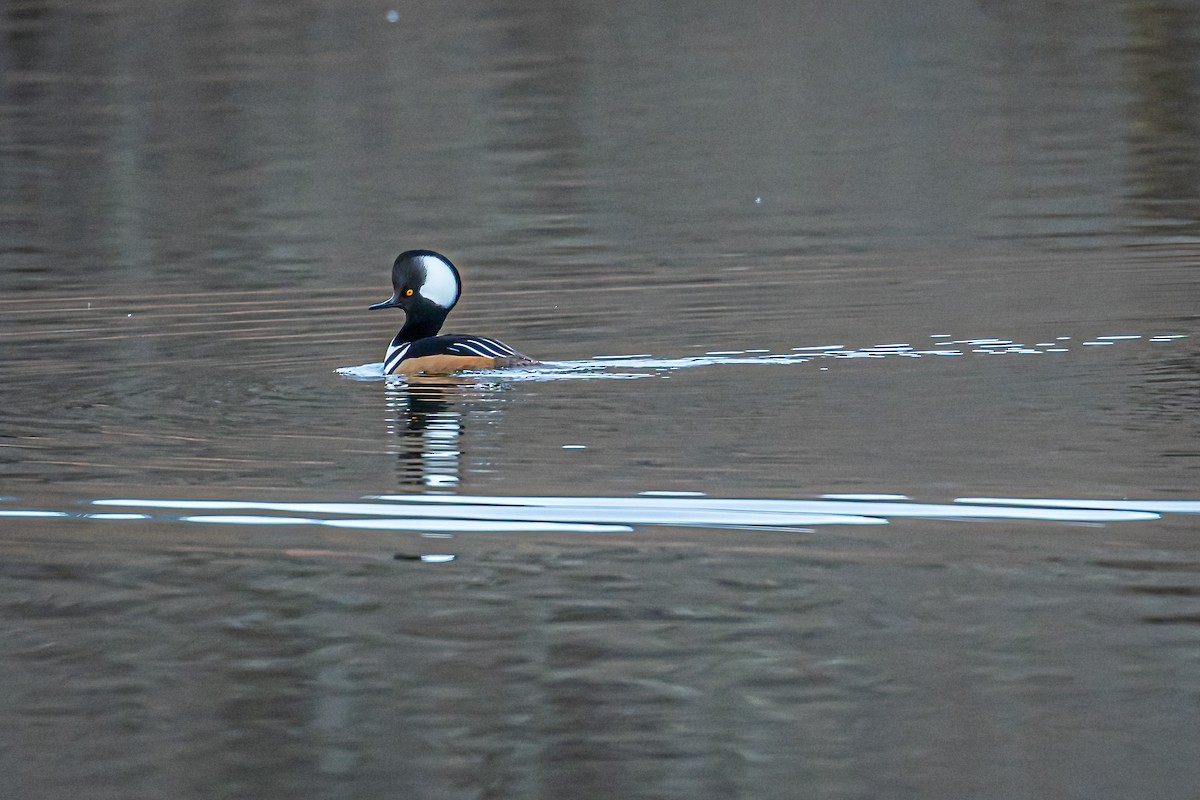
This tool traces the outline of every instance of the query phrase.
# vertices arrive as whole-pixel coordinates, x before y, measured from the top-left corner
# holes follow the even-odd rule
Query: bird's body
[[[498,340],[480,336],[458,334],[438,335],[444,320],[461,295],[461,281],[457,269],[446,257],[430,250],[411,250],[399,254],[392,268],[393,295],[388,301],[371,306],[371,310],[396,307],[405,311],[405,323],[389,345],[384,361],[384,374],[424,374],[441,375],[468,370],[493,369],[530,365],[538,363]]]

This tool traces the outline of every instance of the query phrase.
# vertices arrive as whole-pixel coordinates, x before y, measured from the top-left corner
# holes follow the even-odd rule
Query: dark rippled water
[[[1200,782],[1200,69],[1200,9],[1183,2],[694,5],[562,4],[71,3],[27,0],[0,11],[0,734],[0,797],[324,797],[1187,798]],[[399,317],[364,310],[387,295],[390,260],[410,246],[441,249],[459,264],[467,285],[449,328],[498,337],[547,362],[543,369],[408,383],[376,374]]]

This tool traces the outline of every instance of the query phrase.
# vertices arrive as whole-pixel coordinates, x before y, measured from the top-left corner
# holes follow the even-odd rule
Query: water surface
[[[111,2],[98,6],[34,0],[0,14],[0,409],[1,794],[16,797],[1087,797],[1191,797],[1200,781],[1200,517],[1200,280],[1200,16],[1190,3],[938,3],[819,8],[772,2],[648,8],[633,3],[385,4]],[[543,368],[410,383],[377,372],[401,316],[364,311],[387,294],[390,260],[410,246],[441,249],[459,264],[467,285],[449,328],[498,337],[548,363]]]

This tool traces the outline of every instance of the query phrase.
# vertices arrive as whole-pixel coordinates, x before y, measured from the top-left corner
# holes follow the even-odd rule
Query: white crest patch
[[[420,260],[426,274],[425,282],[420,288],[420,294],[443,308],[448,309],[454,305],[458,298],[460,290],[459,281],[453,269],[445,262],[438,258],[431,256],[422,256]]]

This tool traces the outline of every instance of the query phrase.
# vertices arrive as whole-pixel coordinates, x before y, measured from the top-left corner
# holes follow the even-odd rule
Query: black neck
[[[394,339],[395,345],[437,335],[449,311],[440,309],[432,310],[421,309],[419,314],[415,308],[408,314],[403,326]]]

